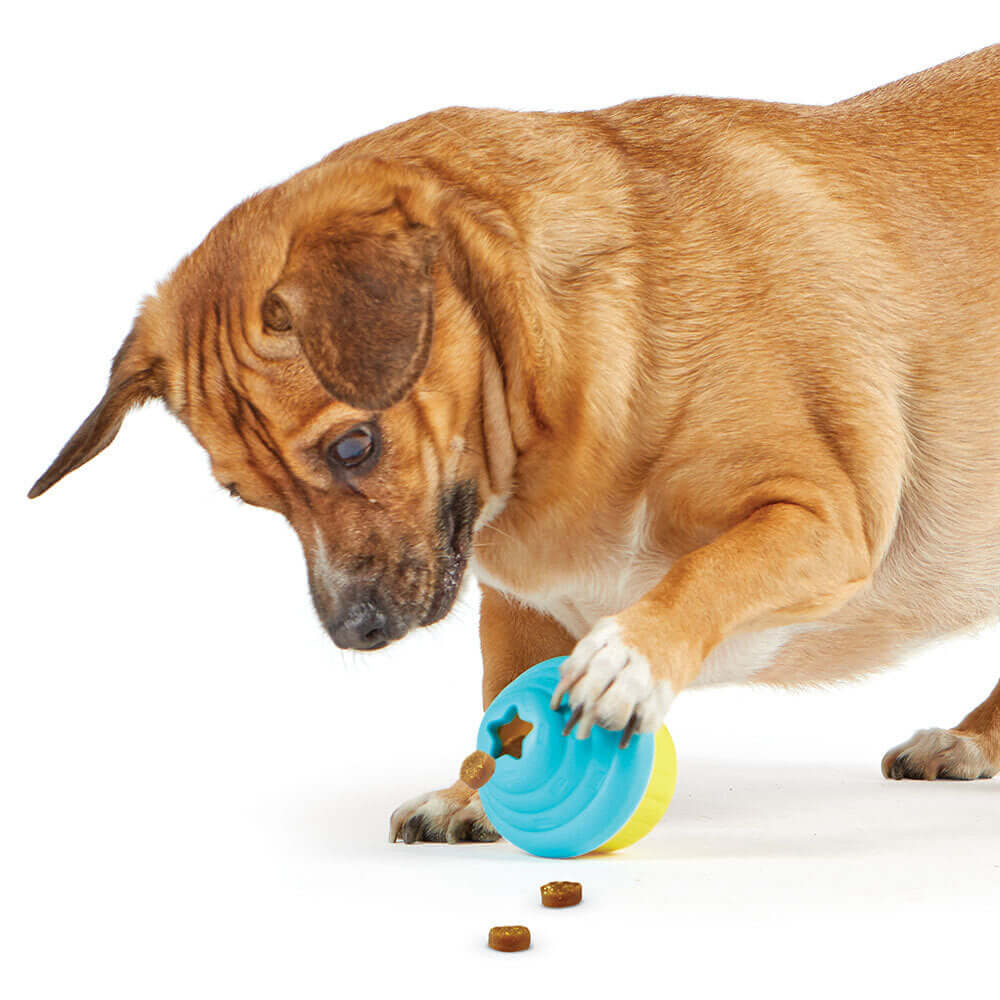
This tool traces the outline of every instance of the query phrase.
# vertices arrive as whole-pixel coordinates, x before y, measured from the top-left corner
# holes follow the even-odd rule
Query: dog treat
[[[523,751],[523,740],[535,727],[529,722],[521,718],[515,713],[514,717],[507,723],[498,727],[497,736],[501,745],[499,756],[508,755],[516,759],[520,759]]]
[[[580,882],[564,881],[556,881],[545,884],[540,887],[542,905],[551,908],[560,908],[574,906],[580,903],[582,899],[582,886]]]
[[[527,927],[519,925],[511,926],[497,926],[490,929],[488,939],[488,944],[491,949],[506,952],[520,951],[528,949],[530,945],[530,932]]]
[[[495,772],[496,763],[494,759],[483,751],[477,750],[465,758],[460,769],[460,779],[467,785],[474,789],[479,789],[488,782]]]

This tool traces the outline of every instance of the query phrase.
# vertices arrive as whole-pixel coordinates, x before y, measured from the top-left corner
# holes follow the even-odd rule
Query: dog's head
[[[504,304],[513,280],[497,257],[507,236],[427,176],[375,161],[323,164],[245,202],[226,217],[145,304],[114,362],[106,395],[29,493],[35,497],[111,444],[129,408],[150,398],[161,398],[207,450],[216,480],[248,503],[279,511],[302,540],[315,609],[338,646],[373,650],[447,614],[464,574],[479,516],[502,502],[514,472],[515,450],[509,417],[510,381],[502,376],[517,309]]]

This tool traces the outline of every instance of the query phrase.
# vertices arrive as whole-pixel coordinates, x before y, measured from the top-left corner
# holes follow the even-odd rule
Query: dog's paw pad
[[[1000,768],[990,761],[978,742],[970,735],[951,730],[934,728],[919,731],[909,740],[889,751],[882,760],[882,773],[886,778],[927,780],[944,779],[967,780],[992,777]]]

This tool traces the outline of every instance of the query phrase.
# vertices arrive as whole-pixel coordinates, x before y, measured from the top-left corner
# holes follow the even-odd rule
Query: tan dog
[[[727,100],[656,98],[592,113],[532,114],[450,108],[352,142],[312,168],[236,207],[146,303],[115,361],[105,397],[30,493],[36,496],[109,445],[131,405],[160,397],[210,453],[215,478],[247,501],[283,512],[302,539],[316,609],[339,646],[373,650],[449,612],[468,560],[481,584],[485,702],[529,664],[571,651],[562,676],[583,737],[595,723],[628,731],[658,727],[674,696],[689,685],[728,681],[799,685],[851,677],[888,665],[925,641],[995,619],[1000,605],[1000,45],[828,108]],[[924,730],[884,759],[889,777],[988,777],[1000,770],[1000,688],[954,730]],[[391,833],[409,840],[492,836],[475,794],[463,784],[413,800],[394,814]]]

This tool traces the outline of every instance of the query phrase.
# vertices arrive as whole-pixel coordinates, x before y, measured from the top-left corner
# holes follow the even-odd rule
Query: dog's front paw
[[[568,733],[575,725],[577,738],[588,738],[595,722],[609,730],[625,730],[621,744],[626,745],[633,731],[653,732],[661,725],[675,693],[669,680],[655,678],[648,659],[636,648],[625,641],[621,624],[613,616],[599,620],[588,634],[578,642],[572,653],[561,665],[561,678],[552,698],[552,708],[557,708],[566,692],[572,712],[566,728]]]
[[[973,735],[952,730],[934,729],[919,730],[911,739],[889,751],[882,760],[882,771],[885,778],[902,779],[935,780],[941,778],[968,780],[991,777],[1000,770],[996,763],[991,761]]]
[[[492,842],[501,838],[486,816],[477,793],[460,781],[449,788],[430,792],[407,801],[394,811],[390,819],[390,842],[396,842],[401,836],[405,843],[410,844],[420,841],[457,843],[463,841]]]

